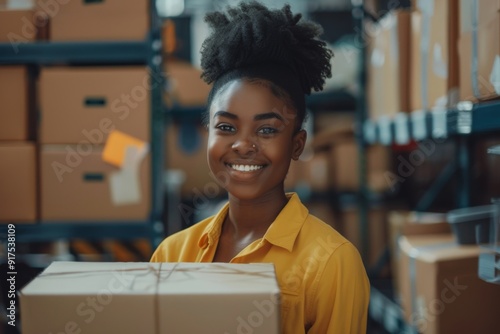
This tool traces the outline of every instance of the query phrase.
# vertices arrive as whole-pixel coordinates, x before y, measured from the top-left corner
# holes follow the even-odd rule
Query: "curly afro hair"
[[[270,9],[256,1],[241,3],[234,7],[228,7],[226,12],[214,12],[206,15],[205,20],[212,29],[212,33],[203,43],[201,53],[202,78],[209,84],[215,82],[225,74],[239,68],[246,68],[261,64],[282,64],[292,71],[300,84],[303,95],[310,94],[312,90],[318,91],[322,90],[326,78],[331,77],[331,69],[330,60],[333,54],[323,41],[316,39],[322,32],[322,28],[313,22],[302,20],[302,14],[292,14],[289,4],[284,5],[282,9]]]

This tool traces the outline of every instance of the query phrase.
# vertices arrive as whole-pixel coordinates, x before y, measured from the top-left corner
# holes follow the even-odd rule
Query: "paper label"
[[[149,150],[149,146],[146,143],[143,148],[138,148],[135,146],[128,146],[125,150],[125,156],[122,169],[110,174],[110,183],[111,199],[114,205],[127,205],[141,203],[141,192],[139,176],[139,170],[141,162],[146,156]]]
[[[434,12],[434,0],[419,0],[418,3],[418,8],[424,15],[429,16],[433,16]]]
[[[372,67],[379,68],[383,67],[383,66],[385,63],[385,56],[384,52],[380,49],[379,48],[375,48],[372,52],[371,59],[371,63]]]
[[[490,76],[490,82],[492,85],[497,95],[500,95],[500,55],[496,55],[493,66]]]
[[[435,43],[433,47],[433,73],[437,76],[445,80],[448,76],[447,62],[444,60],[442,48],[440,44],[439,43]]]

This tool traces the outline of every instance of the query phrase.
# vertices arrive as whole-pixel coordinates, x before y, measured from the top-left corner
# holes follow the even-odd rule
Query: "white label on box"
[[[490,75],[490,82],[493,86],[496,93],[496,94],[500,95],[500,55],[496,55],[491,74]]]
[[[400,145],[405,145],[409,143],[410,142],[409,125],[408,115],[405,113],[399,112],[395,117],[395,142]]]
[[[127,205],[141,203],[141,193],[139,175],[139,170],[141,162],[146,156],[149,150],[149,146],[145,143],[144,148],[140,149],[134,146],[128,146],[126,149],[123,167],[120,171],[115,172],[110,175],[110,182],[111,198],[114,205]]]
[[[448,76],[447,64],[444,59],[441,45],[439,43],[435,43],[433,47],[433,71],[435,75],[445,80]]]

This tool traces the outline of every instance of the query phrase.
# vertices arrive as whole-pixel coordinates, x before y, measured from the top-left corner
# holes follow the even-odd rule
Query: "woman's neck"
[[[287,203],[288,199],[283,191],[271,193],[254,200],[241,200],[229,195],[229,211],[223,228],[227,231],[231,231],[235,238],[240,238],[250,234],[263,236],[269,227]]]

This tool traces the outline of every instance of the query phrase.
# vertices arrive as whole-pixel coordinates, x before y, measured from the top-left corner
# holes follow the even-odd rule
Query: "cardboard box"
[[[410,13],[407,11],[398,10],[389,13],[377,24],[372,26],[370,35],[374,37],[370,42],[367,58],[368,66],[367,70],[368,102],[369,118],[376,119],[381,116],[386,116],[393,117],[399,112],[409,112],[409,98],[410,72],[409,68],[410,60]]]
[[[41,144],[78,144],[84,142],[89,142],[93,144],[104,144],[111,130],[116,129],[144,141],[150,142],[150,87],[151,83],[147,69],[143,67],[73,68],[43,68],[41,72],[40,85],[41,122],[39,139]]]
[[[42,1],[38,2],[38,7],[49,15],[51,19],[50,39],[55,41],[144,41],[147,39],[150,26],[150,1],[146,0],[127,1],[115,0],[109,0],[105,1],[66,1],[63,3],[59,2],[52,6],[42,6]]]
[[[273,264],[182,263],[106,263],[54,262],[34,280],[21,290],[20,294],[23,334],[83,332],[97,334],[119,333],[123,334],[188,333],[234,333],[277,334],[280,330],[280,291],[276,278]]]
[[[206,105],[211,86],[204,82],[201,76],[201,70],[186,62],[178,60],[168,60],[165,64],[165,72],[167,76],[168,84],[168,90],[165,96],[165,98],[169,106],[175,106],[175,105],[191,107],[201,107]]]
[[[368,229],[367,233],[369,245],[369,249],[367,249],[368,258],[363,260],[365,260],[365,264],[368,268],[375,265],[386,249],[388,242],[388,235],[387,212],[381,208],[370,208],[368,215]],[[353,207],[342,210],[341,212],[338,231],[346,238],[355,245],[361,253],[364,246],[361,239],[360,218],[358,209]],[[388,274],[389,269],[387,265],[387,272],[382,274]]]
[[[7,143],[0,143],[0,222],[4,223],[17,222],[35,222],[37,215],[37,183],[36,152],[34,143],[25,142]]]
[[[459,77],[457,44],[458,38],[458,0],[416,0],[417,11],[411,13],[411,26],[410,87],[410,110],[430,110],[435,107],[447,107],[455,105],[458,100]]]
[[[399,246],[403,254],[400,267],[399,284],[405,318],[409,324],[413,325],[422,333],[428,334],[447,333],[479,333],[490,334],[497,333],[500,325],[500,318],[497,313],[500,306],[500,290],[497,285],[488,283],[478,278],[478,257],[482,249],[475,245],[467,246],[455,244],[453,235],[428,235],[420,236],[402,237],[399,241]]]
[[[452,233],[450,225],[447,221],[447,214],[443,213],[420,212],[410,211],[392,211],[388,213],[389,233],[389,247],[391,259],[391,272],[393,279],[393,286],[396,299],[400,300],[398,283],[399,283],[398,275],[400,271],[399,264],[401,260],[401,252],[398,246],[398,241],[402,236],[429,235],[439,234],[448,235]]]
[[[31,91],[30,88],[27,68],[24,66],[0,66],[0,101],[2,101],[0,108],[0,141],[25,141],[30,139],[30,107],[29,100]]]
[[[150,157],[149,155],[140,162],[140,167],[125,178],[117,186],[112,180],[117,174],[123,170],[106,163],[102,160],[102,147],[88,144],[81,144],[77,145],[42,145],[40,157],[41,197],[41,221],[61,222],[76,221],[109,221],[113,220],[128,221],[145,221],[149,218],[151,202]],[[130,196],[135,199],[127,202],[114,198],[113,194],[118,186],[124,186],[124,191],[133,192]]]
[[[36,18],[35,11],[30,9],[14,9],[2,8],[0,5],[0,22],[3,22],[0,26],[0,42],[7,42],[12,43],[14,50],[18,49],[18,45],[23,43],[32,42],[36,40],[38,32],[38,27],[35,23]]]
[[[213,198],[225,190],[217,184],[208,166],[207,156],[208,132],[205,127],[194,121],[187,121],[183,123],[170,124],[165,132],[165,156],[166,158],[165,165],[167,169],[184,171],[184,181],[181,187],[181,195],[186,198],[202,195],[209,198]]]
[[[461,73],[460,78],[460,100],[476,101],[491,99],[500,96],[500,2],[497,0],[460,0],[460,26],[459,49],[460,69]],[[472,19],[477,14],[477,21]]]

